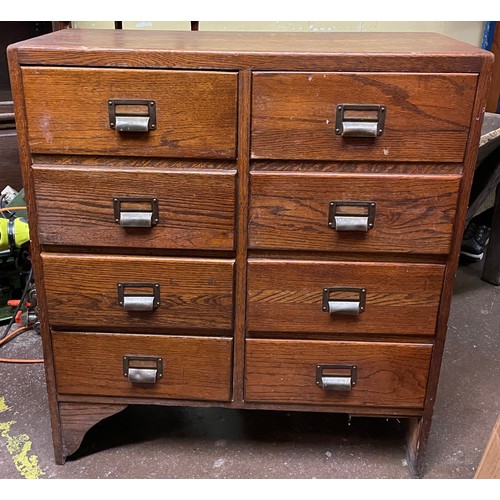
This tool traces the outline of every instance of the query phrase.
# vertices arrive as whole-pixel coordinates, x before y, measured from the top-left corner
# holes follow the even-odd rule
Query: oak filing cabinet
[[[64,30],[13,45],[8,52],[32,236],[32,255],[40,303],[46,370],[56,461],[61,463],[78,448],[85,432],[100,420],[134,403],[337,412],[408,419],[408,454],[414,475],[420,475],[433,411],[459,249],[474,168],[492,60],[490,53],[436,34],[333,33],[329,34],[105,31]]]

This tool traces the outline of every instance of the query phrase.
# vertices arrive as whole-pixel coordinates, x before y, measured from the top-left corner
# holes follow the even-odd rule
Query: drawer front
[[[234,158],[236,141],[237,73],[214,72],[83,68],[58,68],[24,67],[22,73],[28,123],[30,145],[34,153],[57,153],[181,157]],[[148,125],[157,120],[153,129],[143,132],[139,131],[119,132],[121,119],[125,128],[134,121],[141,121],[147,112],[150,117]],[[116,104],[110,107],[109,101],[145,101],[146,105],[126,104]],[[147,103],[155,101],[154,111],[148,109]],[[110,117],[113,107],[116,113],[114,122]],[[115,129],[111,128],[111,123],[115,123]]]
[[[432,348],[432,344],[348,342],[265,340],[248,339],[246,345],[245,400],[251,402],[297,403],[346,406],[423,408]]]
[[[99,168],[61,168],[34,166],[33,171],[37,208],[39,237],[42,244],[173,249],[233,250],[234,242],[235,171],[188,172],[184,171],[140,171]]]
[[[292,159],[395,161],[430,161],[459,162],[463,160],[477,81],[477,74],[319,73],[264,73],[256,72],[253,79],[252,158]],[[377,121],[378,112],[358,110],[342,112],[343,118],[337,127],[337,108],[343,105],[378,105],[384,108],[382,119]],[[364,138],[374,131],[376,135],[382,127],[382,134]],[[370,119],[369,123],[358,122],[363,118]]]
[[[53,326],[91,327],[121,329],[125,331],[193,329],[200,333],[216,330],[232,330],[233,274],[233,260],[221,259],[167,258],[56,254],[42,253],[49,323]]]
[[[248,267],[248,332],[288,332],[326,334],[379,334],[434,335],[435,326],[445,266],[430,264],[396,264],[378,263],[295,261],[256,259],[250,259]]]
[[[459,176],[427,176],[332,174],[312,174],[252,172],[251,177],[249,232],[250,247],[257,249],[283,249],[325,251],[410,253],[425,254],[445,254],[449,253],[460,180]]]
[[[102,334],[53,332],[52,338],[57,391],[61,394],[138,397],[228,401],[231,393],[231,372],[232,340],[215,337],[198,338],[177,336]]]

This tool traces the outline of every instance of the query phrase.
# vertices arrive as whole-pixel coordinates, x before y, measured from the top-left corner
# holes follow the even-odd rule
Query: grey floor
[[[100,423],[88,432],[77,455],[61,467],[54,462],[42,365],[11,365],[0,363],[0,478],[225,478],[409,478],[403,435],[403,422],[393,419],[348,418],[344,415],[156,407],[132,407]],[[457,276],[445,353],[426,460],[425,478],[473,478],[494,424],[500,412],[500,289],[480,280],[482,263],[459,267]],[[40,339],[32,332],[22,335],[1,350],[1,356],[33,357],[41,355]]]

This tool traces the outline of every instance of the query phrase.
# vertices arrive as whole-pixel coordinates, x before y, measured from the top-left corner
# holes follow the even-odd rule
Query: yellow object
[[[27,222],[24,218],[6,219],[0,218],[0,251],[8,249],[14,246],[19,247],[30,240],[29,227]]]
[[[6,439],[6,446],[16,468],[23,477],[27,479],[37,479],[46,474],[38,464],[38,457],[31,452],[32,446],[32,442],[27,434],[12,435],[12,429],[17,421],[5,421],[0,419],[0,438]],[[12,410],[7,404],[4,397],[0,397],[0,413]]]

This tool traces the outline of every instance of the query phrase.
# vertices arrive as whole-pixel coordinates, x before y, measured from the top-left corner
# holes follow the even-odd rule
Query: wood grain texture
[[[121,396],[226,401],[230,399],[231,379],[232,340],[218,337],[192,337],[78,333],[54,332],[53,337],[55,367],[58,393]],[[163,358],[163,377],[154,384],[134,384],[123,375],[123,356],[150,356]]]
[[[235,277],[235,310],[233,384],[233,400],[239,402],[243,401],[244,355],[246,328],[247,276],[248,232],[249,167],[250,133],[251,101],[251,71],[242,71],[239,75],[239,88],[238,92],[239,98],[238,121],[238,172],[237,195],[237,210],[236,217],[237,221],[236,242]]]
[[[312,251],[260,250],[249,249],[248,254],[249,258],[282,259],[315,260],[320,261],[343,262],[394,262],[407,263],[411,265],[417,263],[446,264],[448,255],[417,254],[387,253],[374,253],[370,254],[361,252],[345,251],[346,252],[334,251],[329,251],[325,252],[319,251]]]
[[[378,334],[372,333],[368,335],[365,333],[326,332],[322,331],[316,332],[288,331],[267,331],[251,332],[246,336],[249,338],[270,339],[301,340],[305,339],[309,340],[328,341],[364,341],[368,340],[371,342],[394,342],[403,343],[407,342],[414,343],[427,343],[432,340],[427,334],[416,334],[412,333],[408,334],[402,333]]]
[[[395,334],[434,335],[435,326],[444,270],[444,266],[427,264],[354,263],[282,260],[249,259],[248,274],[248,330],[253,337],[260,331],[271,332],[292,331],[306,333]],[[327,313],[322,310],[323,289],[332,287],[366,288],[366,310],[357,316]]]
[[[449,252],[460,180],[460,176],[418,176],[296,173],[292,172],[280,173],[252,172],[250,187],[249,248],[260,249],[365,252],[444,254]],[[332,201],[355,202],[376,202],[374,227],[368,231],[336,231],[328,226],[330,205]]]
[[[422,417],[412,417],[407,420],[406,439],[406,455],[410,474],[412,478],[419,478],[422,476],[423,468],[423,459],[425,455],[425,451],[431,420],[430,418],[425,419]],[[425,412],[426,406],[424,406],[424,414]]]
[[[236,73],[164,71],[123,69],[24,67],[23,71],[23,82],[29,126],[29,135],[31,150],[36,153],[58,153],[181,157],[234,158],[236,143],[237,83]],[[156,101],[157,128],[147,133],[119,133],[109,127],[108,99],[144,99]]]
[[[442,161],[459,162],[463,160],[477,78],[476,74],[408,74],[386,73],[284,73],[256,72],[253,79],[252,158],[329,160],[412,161]],[[384,134],[376,138],[345,138],[335,134],[336,106],[342,104],[378,104],[387,107]]]
[[[432,345],[425,344],[297,341],[247,339],[246,357],[245,399],[249,401],[338,405],[384,406],[421,408],[424,402]],[[351,390],[346,392],[326,391],[316,384],[316,365],[357,365],[357,383]]]
[[[38,227],[41,244],[67,245],[103,247],[181,249],[232,250],[234,245],[235,193],[235,171],[175,171],[127,170],[115,168],[68,167],[48,168],[34,165],[33,173],[38,209]],[[114,198],[137,198],[158,199],[159,223],[150,228],[125,228],[115,221]]]
[[[67,395],[59,394],[59,401],[67,403],[104,404],[129,404],[146,405],[151,404],[163,406],[185,406],[201,408],[209,408],[213,407],[233,409],[255,410],[315,412],[340,412],[355,416],[371,416],[393,418],[402,417],[407,418],[421,415],[423,410],[416,408],[388,407],[372,406],[374,407],[345,405],[335,405],[335,408],[326,405],[309,403],[297,404],[281,403],[238,401],[234,399],[228,402],[216,401],[202,401],[175,399],[166,399],[135,397],[121,397],[77,395]]]
[[[378,174],[441,175],[445,174],[456,175],[461,175],[463,170],[463,165],[459,163],[433,163],[417,162],[408,163],[364,162],[360,161],[356,162],[317,161],[299,160],[301,161],[283,160],[253,160],[251,163],[251,171],[290,172],[320,172],[343,173]]]
[[[434,33],[360,33],[212,32],[200,31],[196,32],[127,30],[64,30],[54,34],[18,43],[11,48],[18,50],[23,64],[48,64],[72,66],[91,65],[105,67],[133,66],[147,68],[230,68],[272,70],[384,71],[435,71],[437,59],[441,71],[455,72],[460,71],[470,72],[479,71],[483,59],[492,55],[471,45]]]
[[[78,450],[87,431],[100,421],[121,411],[128,405],[120,404],[70,403],[60,402],[59,409],[63,446],[63,460]]]
[[[120,328],[126,331],[140,331],[146,328],[161,331],[180,329],[195,329],[206,334],[212,329],[230,331],[233,323],[233,260],[222,259],[165,258],[92,255],[48,254],[42,254],[50,325],[82,327],[92,326]],[[121,282],[130,283],[151,282],[160,284],[160,305],[155,311],[126,311],[118,303],[117,285]]]
[[[232,171],[237,168],[235,160],[218,160],[175,158],[147,157],[119,156],[85,155],[70,155],[32,154],[32,164],[42,166],[70,166],[107,167],[118,167],[125,170],[130,170],[137,172],[143,169],[150,171],[181,170],[223,170]]]

